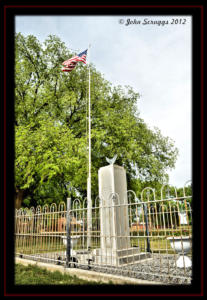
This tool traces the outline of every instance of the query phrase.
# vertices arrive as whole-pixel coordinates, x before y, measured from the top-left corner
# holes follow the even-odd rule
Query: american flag
[[[86,64],[86,62],[87,48],[86,50],[82,52],[76,56],[73,57],[63,62],[62,65],[65,67],[61,70],[64,72],[69,72],[73,70],[78,62],[82,62]]]

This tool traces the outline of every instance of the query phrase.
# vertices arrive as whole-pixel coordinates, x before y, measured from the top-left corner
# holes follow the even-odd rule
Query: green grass
[[[107,284],[105,283],[93,281],[89,281],[81,279],[76,276],[72,276],[68,274],[62,274],[61,272],[57,271],[52,272],[47,270],[46,268],[41,268],[37,266],[33,265],[23,266],[25,265],[20,264],[16,264],[15,267],[15,284],[18,285],[101,285]],[[114,284],[111,282],[107,283],[110,284]]]

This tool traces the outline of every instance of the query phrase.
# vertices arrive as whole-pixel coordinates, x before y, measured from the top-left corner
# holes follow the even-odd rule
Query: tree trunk
[[[15,208],[17,209],[21,208],[22,203],[23,199],[23,196],[24,190],[22,190],[16,189],[15,204]]]

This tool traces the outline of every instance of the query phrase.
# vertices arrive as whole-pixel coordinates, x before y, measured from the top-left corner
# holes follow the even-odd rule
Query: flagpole
[[[91,241],[92,221],[92,210],[91,191],[91,102],[90,80],[90,49],[91,45],[89,43],[88,52],[88,58],[89,78],[89,91],[88,98],[89,96],[88,103],[88,125],[89,129],[88,136],[89,141],[88,142],[88,149],[89,147],[88,158],[89,164],[88,169],[87,188],[87,248],[91,247]]]

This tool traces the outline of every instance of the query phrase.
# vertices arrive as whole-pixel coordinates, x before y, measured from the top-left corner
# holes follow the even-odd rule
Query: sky
[[[192,20],[190,16],[138,16],[122,15],[118,16],[15,16],[15,31],[20,32],[26,36],[30,34],[35,35],[42,43],[50,34],[56,35],[71,49],[83,51],[91,44],[90,53],[90,60],[104,77],[114,85],[130,86],[141,96],[137,103],[140,116],[148,125],[152,129],[157,126],[163,135],[171,138],[180,152],[174,169],[168,172],[169,176],[169,184],[177,187],[181,187],[192,178],[191,170],[192,164],[192,87],[192,62],[192,27]]]

